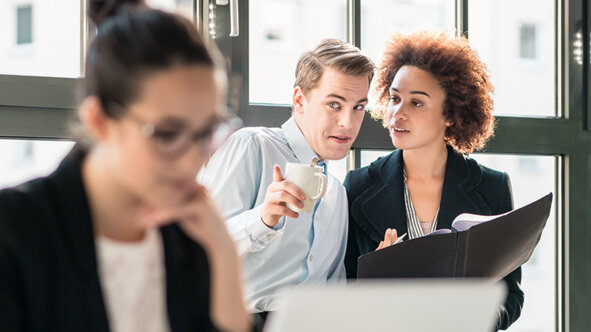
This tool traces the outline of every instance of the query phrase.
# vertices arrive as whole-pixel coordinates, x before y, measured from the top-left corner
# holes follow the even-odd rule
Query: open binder
[[[405,241],[380,250],[363,255],[358,260],[358,278],[418,278],[485,277],[500,280],[527,261],[538,243],[548,218],[552,201],[551,193],[534,202],[474,226],[464,231],[432,235]]]

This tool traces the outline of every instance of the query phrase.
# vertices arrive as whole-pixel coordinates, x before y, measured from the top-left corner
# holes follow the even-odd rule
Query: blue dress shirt
[[[232,135],[228,140],[211,158],[199,176],[199,181],[206,186],[226,219],[227,229],[233,238],[244,263],[247,304],[251,312],[272,311],[277,310],[277,297],[297,285],[309,282],[324,284],[328,281],[344,281],[345,273],[343,261],[346,248],[348,214],[346,193],[342,184],[333,176],[329,174],[326,194],[312,213],[300,213],[297,219],[287,218],[279,229],[273,229],[265,225],[261,219],[262,206],[267,190],[273,179],[273,165],[278,164],[284,173],[286,162],[310,164],[317,157],[292,117],[279,128],[243,128]]]

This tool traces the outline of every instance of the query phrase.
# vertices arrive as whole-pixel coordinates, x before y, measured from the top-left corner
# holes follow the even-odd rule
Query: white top
[[[345,281],[344,257],[346,249],[348,211],[346,191],[338,179],[329,174],[326,194],[321,200],[315,213],[301,213],[298,219],[285,218],[285,223],[276,230],[267,227],[261,220],[262,205],[268,187],[273,178],[273,165],[278,164],[284,172],[287,162],[310,164],[318,158],[293,119],[289,118],[280,128],[245,128],[233,134],[221,148],[217,150],[199,176],[199,180],[207,187],[227,221],[226,226],[232,236],[243,259],[246,282],[246,297],[250,312],[277,311],[276,299],[285,291],[297,285],[310,282],[322,285],[329,281]]]
[[[424,235],[426,235],[432,232],[432,228],[433,222],[420,222],[420,225]]]
[[[434,220],[431,222],[420,222],[418,218],[406,183],[408,178],[406,173],[407,172],[403,171],[404,189],[404,195],[407,218],[407,226],[409,238],[410,239],[421,237],[430,233],[436,230],[439,210],[436,213]]]
[[[114,332],[140,331],[147,332],[162,332],[169,331],[165,294],[165,274],[163,252],[163,245],[160,233],[155,227],[146,232],[144,239],[139,242],[123,242],[112,240],[102,236],[96,236],[98,270],[110,328]]]

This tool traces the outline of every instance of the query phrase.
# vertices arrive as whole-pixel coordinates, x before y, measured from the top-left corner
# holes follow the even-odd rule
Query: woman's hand
[[[374,251],[380,250],[389,246],[395,243],[398,239],[397,233],[396,229],[392,229],[388,228],[385,233],[384,238],[384,240],[380,242],[378,247]]]
[[[224,331],[241,332],[250,330],[250,317],[247,312],[244,302],[239,258],[233,242],[227,230],[223,219],[214,204],[205,187],[195,182],[195,189],[189,197],[179,206],[172,207],[146,208],[142,222],[146,227],[159,226],[176,221],[184,232],[203,247],[208,256],[211,279],[211,318],[217,328]]]
[[[233,242],[226,229],[223,219],[214,204],[205,187],[196,182],[194,189],[188,197],[181,204],[166,207],[162,206],[144,206],[140,221],[145,228],[161,226],[177,221],[179,225],[187,235],[204,247],[207,252],[211,254],[215,252],[226,253],[230,250],[235,250]]]

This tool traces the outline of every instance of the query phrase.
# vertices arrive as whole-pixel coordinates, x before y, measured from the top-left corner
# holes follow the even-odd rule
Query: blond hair
[[[323,39],[317,47],[302,54],[298,61],[295,74],[296,78],[294,87],[299,86],[305,94],[306,93],[316,87],[317,84],[327,67],[345,74],[353,76],[367,76],[370,84],[374,74],[375,66],[372,60],[361,52],[358,48],[351,44],[342,41],[338,39]]]

